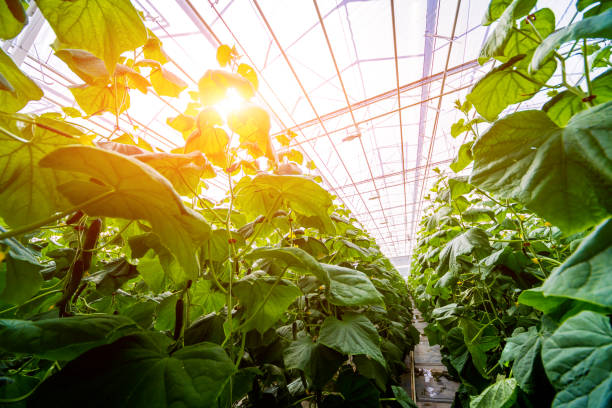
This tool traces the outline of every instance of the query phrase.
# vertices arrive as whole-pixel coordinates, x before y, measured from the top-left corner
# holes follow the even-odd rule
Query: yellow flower
[[[4,252],[0,251],[0,262],[1,262],[5,259],[6,255]]]
[[[319,286],[319,290],[324,290],[324,285],[320,285],[322,286]]]
[[[545,222],[544,225],[546,227],[550,227],[553,225],[551,223],[547,222]]]
[[[539,260],[536,258],[532,258],[531,261],[536,264],[539,264]]]
[[[523,215],[519,215],[520,220],[523,221],[524,221],[526,217]]]

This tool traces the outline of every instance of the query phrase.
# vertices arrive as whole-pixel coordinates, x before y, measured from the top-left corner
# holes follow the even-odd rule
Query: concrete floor
[[[418,310],[414,310],[414,318],[413,325],[421,332],[420,342],[415,348],[413,353],[415,376],[415,401],[418,407],[439,408],[450,408],[459,384],[450,379],[446,368],[441,361],[441,356],[439,346],[429,346],[427,338],[423,333],[424,328],[428,325],[422,319]],[[410,374],[403,377],[403,386],[411,394],[412,387]],[[411,367],[411,362],[409,356],[406,361],[409,368]]]

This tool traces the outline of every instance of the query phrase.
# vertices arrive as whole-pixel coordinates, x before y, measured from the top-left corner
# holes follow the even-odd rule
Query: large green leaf
[[[475,160],[470,182],[485,190],[505,198],[516,199],[540,216],[555,224],[568,234],[580,231],[599,222],[612,211],[612,155],[612,101],[579,113],[573,117],[565,128],[557,127],[543,111],[524,111],[515,113],[496,122],[476,143],[473,148]]]
[[[242,329],[246,332],[255,329],[263,334],[278,321],[297,297],[301,295],[299,288],[289,281],[275,277],[267,276],[261,271],[250,274],[236,283],[234,287],[233,292],[238,298],[245,309],[245,315],[246,323]]]
[[[61,177],[53,170],[41,168],[37,166],[38,161],[46,154],[61,146],[78,142],[78,140],[67,137],[37,126],[28,126],[21,131],[16,125],[5,128],[0,125],[0,187],[0,214],[10,227],[20,226],[49,217],[64,205],[65,201],[55,188]],[[57,121],[46,118],[29,118],[45,126],[56,127]]]
[[[490,0],[487,11],[483,19],[482,25],[489,25],[498,19],[502,16],[504,12],[513,2],[512,0]],[[535,4],[535,1],[522,1],[515,5],[513,14],[515,18],[519,18],[527,14]]]
[[[332,201],[329,193],[314,181],[306,177],[294,175],[282,175],[260,174],[253,178],[245,177],[238,182],[234,190],[236,198],[235,202],[238,207],[246,213],[252,216],[257,216],[271,212],[286,206],[298,214],[308,217],[315,217],[320,220],[326,232],[331,232],[335,230],[328,213],[332,205]]]
[[[125,335],[138,330],[137,325],[129,318],[118,315],[83,315],[71,317],[58,318],[35,321],[6,319],[0,319],[0,349],[9,352],[16,353],[31,354],[44,359],[57,360],[71,360],[90,349],[101,345],[110,343]]]
[[[460,271],[462,266],[459,260],[460,256],[475,253],[478,257],[491,251],[488,235],[483,230],[476,228],[472,228],[457,236],[447,243],[440,253],[438,269],[439,273],[449,271],[454,274]]]
[[[382,296],[374,286],[366,274],[360,271],[335,265],[321,264],[326,273],[329,275],[329,280],[328,301],[335,305],[344,306],[385,305]]]
[[[67,364],[61,371],[44,382],[32,396],[28,406],[46,408],[51,400],[55,406],[81,406],[85,400],[90,407],[168,407],[172,406],[196,408],[213,406],[227,381],[236,370],[233,363],[220,346],[210,343],[203,343],[185,347],[171,354],[167,353],[164,346],[168,343],[151,340],[151,336],[135,335],[122,338],[111,344],[93,349]]]
[[[534,388],[534,378],[536,365],[538,361],[542,344],[542,340],[536,326],[531,326],[527,331],[515,332],[512,337],[506,339],[506,344],[500,358],[500,362],[505,362],[514,361],[512,367],[513,375],[521,389],[529,393],[536,391]]]
[[[480,64],[483,64],[492,57],[501,54],[515,26],[515,20],[526,14],[535,4],[537,0],[513,0],[504,10],[499,19],[498,23],[488,36],[482,48],[480,55],[478,59]]]
[[[531,55],[531,51],[535,49],[540,43],[539,38],[549,36],[555,29],[555,16],[552,10],[547,7],[537,11],[528,19],[523,19],[519,28],[514,29],[510,36],[501,53],[493,57],[503,62],[507,62],[509,58],[524,54]]]
[[[192,196],[197,191],[202,178],[214,178],[216,174],[212,166],[200,152],[192,152],[188,154],[154,153],[139,154],[134,157],[154,168],[171,182],[178,193],[184,196]]]
[[[380,349],[380,338],[376,328],[368,318],[362,315],[354,313],[344,313],[341,320],[334,317],[327,317],[321,327],[319,339],[319,343],[323,344],[335,350],[348,355],[357,355],[362,354],[370,357],[386,367],[386,362]]]
[[[194,279],[199,273],[197,250],[199,243],[208,238],[211,228],[200,215],[184,206],[179,196],[172,187],[169,181],[151,167],[134,158],[90,146],[69,146],[55,150],[44,157],[40,162],[40,166],[84,174],[90,177],[89,181],[75,179],[57,186],[59,190],[74,206],[106,193],[110,194],[82,208],[88,215],[148,220],[152,225],[154,230],[160,237],[163,245],[171,251],[184,269],[185,276],[178,280]]]
[[[512,407],[517,397],[517,383],[515,379],[511,378],[509,379],[504,379],[500,380],[488,387],[479,395],[471,398],[470,403],[470,408],[507,408]]]
[[[608,9],[612,8],[612,2],[609,0],[576,0],[576,8],[578,11],[582,11],[594,4],[597,4],[593,7],[590,7],[582,16],[586,17],[599,14]]]
[[[612,405],[612,330],[608,316],[588,311],[584,311],[566,320],[542,345],[542,357],[547,376],[553,385],[558,391],[552,406],[556,408],[583,407],[593,408],[598,407],[606,407]]]
[[[610,270],[612,263],[612,219],[607,219],[584,239],[576,250],[559,268],[555,269],[542,286],[543,295],[574,299],[612,309],[612,274]]]
[[[0,240],[0,244],[8,246],[8,252],[4,261],[0,261],[0,301],[11,304],[21,304],[36,294],[44,281],[40,272],[45,266],[41,264],[36,258],[36,253],[25,247],[16,239],[10,238],[11,239]],[[0,225],[0,232],[5,231]]]
[[[130,105],[130,99],[128,89],[122,85],[113,86],[104,84],[100,85],[88,85],[87,84],[70,87],[69,89],[76,101],[84,112],[88,115],[100,114],[106,111],[118,115],[127,110]]]
[[[228,125],[230,129],[239,135],[241,146],[247,149],[253,158],[264,156],[274,159],[274,154],[269,133],[270,127],[270,117],[266,110],[254,104],[248,103],[244,103],[239,109],[230,113],[228,117]]]
[[[581,99],[583,98],[567,90],[558,94],[546,103],[542,108],[555,123],[560,126],[566,126],[570,119],[577,113],[583,110],[588,109],[589,105]],[[590,102],[594,104],[601,104],[612,100],[612,70],[609,70],[592,80],[591,85],[592,94],[597,97]]]
[[[0,49],[0,76],[11,86],[12,90],[8,90],[0,88],[0,106],[2,111],[11,113],[16,112],[23,108],[29,100],[38,100],[42,98],[43,92],[34,81],[21,72],[12,60],[4,51]]]
[[[331,404],[328,406],[324,400],[323,407],[346,408],[376,408],[380,407],[380,392],[373,383],[364,376],[360,375],[349,370],[344,370],[338,377],[335,388],[342,395],[343,401],[338,401],[337,405]]]
[[[314,275],[323,283],[328,284],[330,279],[328,273],[316,259],[305,251],[299,248],[293,247],[283,247],[279,248],[265,247],[257,248],[245,255],[245,259],[261,259],[272,260],[277,263],[281,263],[285,266],[294,268],[301,273],[306,273]]]
[[[7,40],[15,37],[20,33],[25,24],[27,24],[28,18],[23,6],[20,0],[6,0],[0,2],[0,39]]]
[[[535,71],[540,69],[556,48],[566,42],[587,38],[612,38],[612,8],[598,15],[586,18],[557,31],[545,38],[535,51],[529,69]]]
[[[489,121],[493,121],[507,106],[530,99],[538,92],[555,71],[556,67],[556,61],[551,59],[537,72],[531,75],[528,72],[528,56],[520,55],[511,59],[506,63],[494,69],[477,82],[465,99],[471,101],[479,114]]]
[[[75,0],[71,1],[57,0],[38,0],[36,3],[56,34],[58,40],[68,48],[81,49],[89,51],[103,60],[109,72],[113,73],[121,53],[138,48],[144,44],[147,38],[146,29],[138,13],[129,0]]]
[[[334,375],[345,359],[343,356],[336,351],[319,343],[313,342],[309,335],[304,332],[300,332],[296,340],[289,344],[283,353],[285,368],[290,369],[298,369],[304,372],[306,376],[310,379],[315,389],[322,389],[325,385]]]

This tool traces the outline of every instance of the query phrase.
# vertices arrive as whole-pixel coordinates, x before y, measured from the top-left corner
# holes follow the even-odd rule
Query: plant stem
[[[586,39],[583,39],[583,53],[584,69],[586,82],[587,86],[587,90],[588,96],[592,96],[592,86],[591,84],[589,68],[587,54],[587,44]],[[592,106],[594,106],[593,102],[590,100],[586,103]]]

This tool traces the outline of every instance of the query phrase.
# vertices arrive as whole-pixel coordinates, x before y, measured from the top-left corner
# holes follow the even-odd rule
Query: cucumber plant
[[[440,177],[431,194],[432,203],[421,223],[420,239],[414,256],[411,283],[416,302],[430,323],[426,330],[431,344],[440,344],[449,370],[462,382],[455,401],[457,406],[483,407],[551,405],[555,407],[603,407],[612,405],[611,386],[612,329],[610,325],[612,282],[612,219],[612,173],[612,103],[610,99],[610,40],[612,36],[612,12],[609,1],[576,1],[576,13],[566,27],[556,27],[554,13],[546,7],[533,12],[536,0],[491,1],[483,24],[497,23],[483,46],[479,60],[483,63],[492,59],[498,64],[476,83],[464,102],[455,105],[466,116],[451,127],[453,137],[464,136],[464,142],[450,168],[457,173],[471,165],[469,176]],[[545,92],[549,99],[538,109],[516,111],[517,105]],[[570,64],[580,67],[578,81],[566,71]],[[497,118],[510,108],[516,112]]]
[[[253,68],[241,62],[236,49],[223,45],[216,51],[221,69],[210,69],[201,77],[184,112],[166,122],[184,136],[184,144],[167,153],[120,129],[118,117],[129,110],[131,91],[173,98],[187,92],[188,84],[171,71],[161,42],[145,25],[129,0],[38,0],[37,5],[58,38],[52,46],[58,56],[84,83],[70,89],[79,107],[39,114],[18,113],[30,100],[40,99],[44,92],[16,66],[9,56],[0,50],[0,344],[0,402],[7,406],[184,406],[188,407],[273,406],[410,406],[412,402],[398,385],[405,355],[419,338],[411,323],[410,299],[403,279],[347,209],[336,204],[314,176],[303,174],[303,156],[295,149],[277,153],[270,137],[270,119],[266,111],[252,102],[259,83]],[[26,24],[21,1],[6,1],[7,8],[0,7],[2,39],[14,38]],[[88,117],[114,114],[116,127],[110,134],[100,135],[88,128]],[[243,105],[224,117],[214,108],[232,88],[244,99]],[[207,197],[207,180],[216,179],[228,187],[227,196],[215,201]],[[288,132],[277,140],[284,145],[296,134]]]

